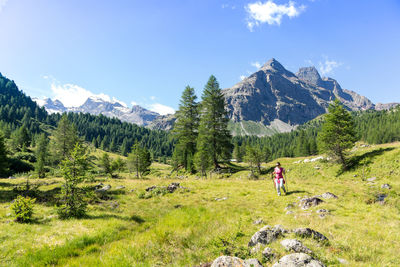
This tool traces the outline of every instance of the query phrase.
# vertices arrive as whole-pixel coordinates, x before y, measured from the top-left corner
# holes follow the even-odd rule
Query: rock
[[[292,211],[287,211],[286,213],[287,215],[294,214],[294,212]]]
[[[307,209],[311,207],[316,206],[323,202],[325,202],[324,201],[317,197],[311,197],[309,198],[304,198],[300,200],[300,202],[299,206],[303,209]]]
[[[388,196],[385,194],[381,194],[377,195],[377,201],[382,203],[386,200],[384,199]]]
[[[315,166],[314,169],[319,170],[320,168],[321,167]]]
[[[128,191],[131,192],[131,193],[135,191],[135,189],[132,189]]]
[[[341,264],[346,265],[348,264],[348,261],[344,259],[340,258],[338,258],[338,260]]]
[[[376,180],[377,178],[376,177],[372,177],[367,179],[368,182],[372,182]]]
[[[294,253],[285,256],[281,258],[278,262],[273,265],[272,267],[324,267],[326,266],[319,261],[314,259],[310,256],[304,253]]]
[[[149,192],[155,189],[156,188],[158,187],[156,186],[151,186],[147,188],[146,187],[145,191]]]
[[[320,209],[315,212],[319,213],[328,213],[330,212],[326,209]]]
[[[226,200],[229,198],[227,197],[223,197],[221,198],[215,198],[215,201],[221,201]]]
[[[337,199],[338,197],[332,193],[328,192],[325,193],[323,193],[323,194],[319,196],[325,199]]]
[[[304,161],[302,162],[307,163],[312,161],[309,159],[304,159]]]
[[[216,259],[215,259],[211,265],[211,267],[262,267],[262,266],[257,259],[253,259],[243,260],[239,258],[230,256],[221,256]]]
[[[110,208],[115,209],[119,207],[119,203],[117,201],[113,201],[109,203]]]
[[[292,231],[295,235],[300,237],[307,238],[311,237],[320,242],[325,242],[329,241],[328,238],[319,232],[309,228],[296,228],[298,229],[293,229]]]
[[[118,186],[114,189],[121,190],[119,189],[123,189],[126,187],[122,185],[119,186]]]
[[[167,189],[169,193],[173,193],[174,191],[180,187],[180,183],[170,183],[172,184],[168,185]]]
[[[311,254],[313,253],[310,249],[303,245],[299,240],[295,239],[285,239],[280,242],[283,247],[288,251],[298,252],[299,253],[301,252]]]
[[[97,192],[105,192],[111,189],[111,185],[106,185],[101,188],[99,189],[96,189]]]
[[[357,177],[359,175],[355,174],[354,173],[353,177]]]
[[[265,248],[262,253],[262,255],[268,260],[270,260],[276,257],[275,256],[274,250],[269,247],[265,247]]]
[[[388,184],[384,184],[380,187],[383,189],[391,189],[391,186]]]
[[[310,159],[310,162],[314,162],[319,160],[323,160],[325,158],[322,156],[321,156],[314,158]]]
[[[179,204],[176,205],[174,205],[174,208],[181,208],[183,206]]]
[[[103,183],[100,183],[94,186],[95,189],[99,189],[105,186],[104,185]]]
[[[9,176],[8,179],[15,179],[17,178],[13,176]]]
[[[260,218],[260,219],[255,220],[253,223],[253,224],[258,225],[259,224],[263,224],[264,223],[263,219]]]
[[[263,244],[269,244],[281,236],[285,236],[283,235],[288,232],[286,229],[282,228],[282,226],[278,225],[272,227],[268,225],[262,228],[253,235],[249,243],[248,242],[248,246],[252,247],[257,245],[258,243]]]

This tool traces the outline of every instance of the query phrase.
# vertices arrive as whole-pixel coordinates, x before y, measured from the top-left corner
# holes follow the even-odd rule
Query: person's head
[[[277,162],[276,165],[278,167],[282,166],[281,165],[280,162]]]

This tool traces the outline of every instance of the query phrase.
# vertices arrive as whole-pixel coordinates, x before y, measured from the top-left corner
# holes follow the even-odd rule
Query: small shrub
[[[23,223],[30,222],[32,219],[34,203],[35,203],[36,199],[28,197],[24,197],[20,195],[19,195],[11,206],[13,216],[17,222]]]

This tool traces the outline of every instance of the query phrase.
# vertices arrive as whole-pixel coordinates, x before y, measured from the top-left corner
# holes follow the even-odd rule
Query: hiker
[[[276,191],[277,189],[278,196],[282,195],[281,194],[280,189],[281,187],[286,195],[286,191],[284,186],[285,182],[284,176],[285,172],[285,169],[281,167],[280,162],[277,162],[273,173],[275,176],[274,180]]]

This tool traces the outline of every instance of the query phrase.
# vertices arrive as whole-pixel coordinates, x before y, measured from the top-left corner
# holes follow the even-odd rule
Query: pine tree
[[[4,133],[0,132],[0,177],[6,177],[6,176],[8,173],[8,163],[7,151],[3,134]]]
[[[111,162],[108,153],[104,152],[100,160],[100,165],[102,168],[104,173],[110,175],[111,178],[112,176],[112,171],[113,173],[111,166]]]
[[[79,140],[75,126],[69,121],[67,115],[63,115],[58,123],[58,125],[54,133],[54,147],[56,155],[55,155],[58,160],[64,160],[70,153],[74,148],[76,144]]]
[[[35,152],[37,161],[36,160],[35,166],[35,170],[37,173],[39,178],[44,178],[46,170],[45,169],[45,165],[47,160],[48,154],[48,139],[44,133],[42,133],[39,138]]]
[[[233,156],[236,160],[237,163],[242,162],[243,158],[242,150],[238,143],[239,142],[236,142],[234,143]]]
[[[217,169],[221,160],[229,160],[232,146],[230,133],[227,127],[229,121],[227,112],[225,109],[225,100],[216,78],[211,75],[203,91],[200,116],[199,131],[199,139],[205,139],[197,144],[197,148],[198,150],[202,149],[209,152],[214,166]],[[203,148],[200,146],[207,146],[207,149]],[[197,157],[198,159],[202,157]]]
[[[321,131],[318,135],[319,142],[322,150],[327,152],[336,159],[342,164],[343,168],[347,168],[347,163],[345,153],[346,150],[352,148],[356,140],[356,136],[354,127],[354,123],[350,113],[343,107],[339,100],[335,100],[328,108],[328,113],[324,116],[325,120]]]
[[[209,147],[208,141],[205,135],[199,135],[197,146],[197,151],[194,157],[194,162],[196,170],[200,172],[201,176],[207,177],[207,172],[212,169],[213,165],[213,161],[209,150],[210,146]]]
[[[128,157],[127,163],[130,170],[136,172],[136,177],[140,178],[141,177],[148,171],[151,164],[151,159],[150,152],[145,148],[144,148],[137,143],[132,147],[132,150]]]
[[[175,148],[174,155],[175,163],[177,167],[182,166],[186,170],[191,172],[193,169],[193,156],[196,151],[196,146],[198,131],[199,120],[198,105],[196,101],[196,96],[193,88],[187,86],[184,91],[181,98],[179,109],[176,113],[176,121],[172,132],[175,137],[178,141]]]
[[[58,207],[58,212],[61,218],[77,217],[81,217],[85,215],[87,204],[84,198],[84,194],[83,190],[78,185],[87,179],[86,173],[89,168],[90,162],[88,158],[88,154],[86,148],[78,143],[76,143],[75,147],[70,152],[63,161],[61,167],[65,183],[62,188],[62,205]]]
[[[261,173],[261,164],[263,161],[265,157],[265,155],[262,151],[259,146],[255,146],[248,145],[246,148],[247,152],[246,150],[245,160],[249,165],[252,172],[253,174],[255,169],[257,170],[260,175]]]

